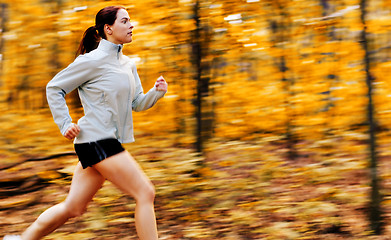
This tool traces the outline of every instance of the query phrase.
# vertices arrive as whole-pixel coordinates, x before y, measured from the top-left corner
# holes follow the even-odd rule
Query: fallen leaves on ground
[[[388,239],[383,236],[370,236],[366,212],[369,196],[368,178],[365,148],[360,147],[362,135],[349,135],[350,139],[342,142],[331,138],[321,142],[301,142],[296,144],[299,157],[293,161],[286,158],[288,150],[280,138],[266,138],[250,141],[224,141],[216,138],[207,144],[204,156],[195,153],[191,148],[175,147],[171,139],[150,136],[138,138],[136,142],[124,145],[140,164],[155,185],[157,193],[155,203],[159,232],[162,239],[343,239]],[[75,155],[35,162],[27,162],[1,172],[2,192],[0,202],[0,233],[19,233],[35,220],[42,211],[66,198],[73,169],[77,161]],[[80,218],[71,220],[47,238],[49,239],[137,239],[134,220],[135,203],[132,198],[124,195],[110,183],[106,182],[103,187],[96,195],[87,212]],[[41,136],[37,142],[33,127],[31,133],[25,132],[25,138],[22,142],[17,138],[11,139],[11,144],[3,146],[2,166],[31,157],[44,156],[61,151],[70,151],[71,143],[59,139],[55,125],[47,125],[45,137]],[[389,183],[389,169],[386,164],[387,154],[383,152],[381,164],[381,175],[385,177],[383,183],[386,187]],[[387,199],[383,205],[387,217],[391,211],[391,205]],[[36,114],[33,118],[37,122],[46,115]],[[20,128],[13,131],[26,131],[21,123]],[[390,232],[390,228],[385,228],[385,236]],[[59,142],[51,149],[52,142]],[[12,159],[6,159],[8,151]],[[20,149],[30,149],[29,153]],[[388,190],[383,191],[388,197]],[[44,152],[44,147],[50,148]],[[13,194],[7,195],[10,190]]]

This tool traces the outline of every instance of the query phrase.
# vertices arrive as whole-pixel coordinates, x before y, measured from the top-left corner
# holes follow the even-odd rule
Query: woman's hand
[[[73,123],[72,123],[70,127],[69,126],[64,135],[64,137],[70,140],[74,139],[80,132],[80,128],[77,124]]]
[[[162,77],[164,76],[160,76],[157,80],[155,84],[156,90],[158,91],[162,91],[167,92],[168,86],[168,85],[164,78]]]

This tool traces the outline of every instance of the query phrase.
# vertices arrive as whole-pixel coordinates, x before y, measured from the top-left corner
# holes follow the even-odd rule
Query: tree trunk
[[[0,5],[0,25],[1,33],[3,33],[7,30],[4,28],[6,28],[7,16],[7,4],[3,3],[1,4]],[[1,34],[0,41],[0,53],[2,58],[3,58],[4,46],[4,39],[2,38],[2,34]],[[2,63],[0,66],[0,72],[2,75]],[[4,83],[0,82],[0,86],[4,85],[2,84]],[[4,61],[2,60],[4,59],[0,59],[0,62]]]
[[[361,20],[363,24],[364,28],[362,32],[362,41],[361,39],[362,46],[365,52],[365,59],[366,82],[368,90],[367,94],[368,102],[368,106],[367,113],[369,128],[369,149],[370,153],[369,157],[370,165],[369,163],[371,193],[369,207],[369,213],[370,227],[374,234],[379,235],[382,233],[383,220],[381,207],[382,197],[379,190],[379,180],[377,170],[377,164],[376,141],[376,125],[374,117],[373,92],[372,94],[373,89],[372,86],[374,78],[372,76],[370,70],[370,60],[368,43],[366,27],[366,0],[361,0]]]
[[[200,1],[196,1],[194,8],[194,19],[196,26],[194,33],[194,42],[192,43],[193,51],[193,60],[196,70],[195,79],[197,83],[197,87],[195,99],[195,103],[196,111],[195,109],[196,127],[196,148],[197,152],[202,153],[204,146],[204,142],[211,136],[212,130],[212,117],[213,115],[211,110],[208,106],[209,104],[205,97],[209,96],[209,86],[210,80],[208,72],[211,70],[208,62],[202,60],[208,54],[210,38],[210,35],[207,28],[201,24],[200,12],[201,8]]]
[[[284,84],[284,91],[286,96],[285,101],[285,106],[287,115],[286,132],[286,141],[288,150],[287,157],[288,159],[293,160],[297,158],[297,152],[295,147],[297,140],[295,136],[292,131],[293,125],[290,119],[294,118],[291,111],[292,107],[289,99],[294,95],[291,87],[293,84],[293,80],[287,78],[287,74],[288,68],[286,62],[286,55],[282,54],[277,60],[276,64],[278,68],[282,74],[282,78],[281,80]],[[286,33],[290,30],[288,25],[284,23],[289,16],[285,13],[284,7],[281,3],[277,2],[277,9],[280,14],[280,16],[276,16],[276,20],[271,21],[271,28],[273,32],[273,40],[275,48],[281,48],[282,51],[284,51],[284,44],[287,40]]]
[[[3,71],[3,67],[4,49],[4,40],[2,36],[2,32],[3,34],[6,30],[6,23],[8,18],[7,13],[8,4],[3,3],[1,4],[0,5],[0,26],[1,30],[0,35],[0,52],[1,56],[0,63],[0,76],[4,75]],[[3,77],[0,78],[0,87],[3,87],[4,83]],[[0,99],[1,100],[3,101],[3,99]]]

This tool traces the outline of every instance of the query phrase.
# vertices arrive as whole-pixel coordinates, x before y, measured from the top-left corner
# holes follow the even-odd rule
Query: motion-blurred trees
[[[194,158],[207,164],[191,171],[193,177],[200,176],[211,181],[215,178],[222,180],[226,171],[247,170],[249,163],[258,174],[248,173],[253,178],[266,183],[284,179],[283,172],[297,176],[298,185],[309,186],[336,183],[333,173],[352,174],[361,171],[367,173],[377,166],[385,166],[390,155],[391,137],[391,112],[389,108],[391,89],[388,76],[391,72],[390,55],[391,7],[387,0],[362,1],[358,0],[266,0],[220,0],[134,1],[50,0],[40,1],[15,0],[1,2],[0,14],[1,38],[0,48],[1,54],[0,109],[12,120],[2,127],[7,130],[1,139],[5,154],[23,154],[13,148],[27,143],[15,136],[21,132],[13,130],[19,121],[25,123],[26,113],[42,114],[46,125],[53,124],[46,105],[45,84],[59,71],[73,61],[78,44],[84,30],[92,25],[97,11],[107,5],[126,5],[134,24],[134,42],[124,48],[124,53],[135,61],[145,89],[149,89],[159,75],[163,74],[169,83],[169,91],[164,99],[151,111],[135,113],[136,138],[150,137],[151,133],[165,139],[163,146],[192,147],[204,154]],[[265,146],[265,152],[251,153],[253,159],[222,149],[219,145],[230,148],[232,142],[242,150],[252,152],[251,146],[276,144],[284,157],[280,162]],[[228,212],[240,222],[242,209],[259,209],[273,215],[275,211],[257,206],[263,202],[250,200],[244,208],[236,208],[234,213],[218,205],[212,212]],[[336,185],[321,199],[346,203],[347,198]],[[68,96],[73,118],[77,119],[82,113],[76,94]],[[294,212],[279,212],[291,220],[305,221],[306,217]],[[379,169],[377,178],[384,180],[391,179],[391,170],[384,167]],[[386,188],[381,191],[386,201],[375,200],[386,210],[391,190]],[[249,199],[268,197],[266,192],[254,189],[254,195],[248,194]],[[303,199],[302,209],[306,203],[321,204],[319,199]],[[211,156],[222,161],[208,166]],[[213,195],[203,183],[198,182],[202,189]],[[234,183],[228,183],[231,188],[241,191]],[[49,136],[54,139],[59,137],[58,132]],[[192,187],[182,183],[187,192]],[[365,176],[366,184],[370,185],[370,178]],[[248,186],[244,180],[237,185]],[[284,164],[294,164],[290,170]],[[285,200],[282,195],[280,201],[289,205]],[[377,164],[368,165],[368,159]],[[216,190],[222,188],[211,183]],[[351,192],[351,198],[358,197]],[[362,11],[366,13],[364,22]],[[39,134],[33,133],[41,141]],[[215,153],[223,154],[220,158]]]
[[[368,42],[366,25],[367,1],[365,0],[361,0],[360,7],[361,5],[361,20],[364,27],[362,31],[362,45],[365,52],[364,59],[364,63],[366,75],[366,82],[368,90],[367,95],[368,100],[367,109],[367,119],[369,127],[369,135],[368,139],[369,149],[369,165],[371,192],[371,198],[369,208],[369,213],[371,229],[377,234],[381,234],[383,226],[384,225],[381,207],[382,197],[380,191],[380,186],[378,176],[377,156],[376,137],[376,121],[374,113],[375,109],[373,102],[373,81],[374,79],[371,70],[370,50],[368,46]]]

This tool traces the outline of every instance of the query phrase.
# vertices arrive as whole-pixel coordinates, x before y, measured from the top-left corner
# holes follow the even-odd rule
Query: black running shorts
[[[83,169],[94,165],[100,162],[109,157],[117,154],[125,150],[121,144],[117,139],[113,139],[105,139],[94,142],[75,144],[74,145],[75,150]]]

